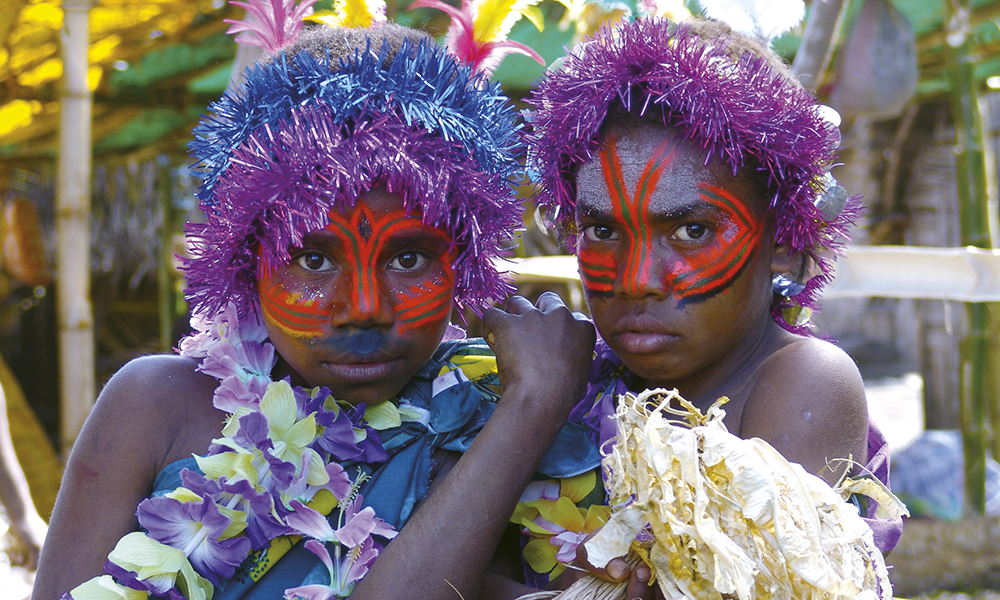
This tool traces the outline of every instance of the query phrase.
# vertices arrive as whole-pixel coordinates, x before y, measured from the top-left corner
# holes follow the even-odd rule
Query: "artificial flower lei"
[[[61,600],[98,600],[106,598],[146,598],[153,595],[192,600],[211,599],[215,586],[232,577],[237,567],[251,554],[273,564],[291,544],[272,544],[273,539],[285,536],[306,537],[305,547],[317,555],[330,572],[330,584],[287,589],[285,598],[346,598],[383,548],[373,536],[389,540],[397,533],[369,507],[363,507],[358,489],[367,476],[347,472],[337,461],[380,462],[387,456],[376,431],[396,426],[410,416],[388,401],[369,409],[338,403],[326,388],[295,388],[286,380],[272,381],[269,375],[276,361],[273,347],[266,339],[266,330],[253,314],[240,318],[233,303],[211,319],[197,318],[192,321],[197,333],[181,341],[181,355],[202,359],[198,370],[221,380],[212,403],[229,414],[221,436],[213,441],[206,456],[195,456],[200,473],[187,469],[181,471],[182,486],[164,495],[145,499],[136,510],[143,531],[130,533],[120,540],[105,562],[106,575],[92,579],[64,595]],[[338,510],[335,529],[325,515]],[[335,543],[333,557],[324,542]]]
[[[810,330],[804,323],[790,322],[781,311],[792,306],[813,308],[821,290],[832,278],[832,256],[840,252],[860,208],[859,198],[848,198],[829,175],[840,139],[837,122],[813,95],[773,67],[767,60],[748,51],[736,58],[727,37],[704,40],[686,24],[650,17],[614,25],[604,24],[598,34],[573,48],[558,68],[549,71],[527,101],[535,108],[527,117],[533,128],[528,137],[528,174],[541,185],[537,199],[555,221],[571,221],[575,204],[575,172],[580,164],[592,160],[598,151],[600,129],[611,108],[617,104],[632,114],[661,114],[663,122],[704,150],[706,161],[716,159],[730,166],[734,173],[753,162],[768,176],[770,197],[769,215],[775,226],[775,241],[811,257],[819,271],[797,295],[779,296],[771,309],[776,321],[789,330],[809,336]]]

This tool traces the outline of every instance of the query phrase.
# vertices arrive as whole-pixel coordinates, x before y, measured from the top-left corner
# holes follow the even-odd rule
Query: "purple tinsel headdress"
[[[808,255],[821,270],[795,297],[777,297],[771,309],[776,321],[793,332],[809,334],[808,325],[795,319],[800,309],[814,309],[820,290],[832,277],[832,254],[841,251],[847,232],[861,209],[857,199],[835,198],[839,212],[830,209],[827,199],[836,186],[828,176],[840,138],[836,125],[828,121],[813,95],[773,67],[766,59],[748,52],[735,59],[727,37],[706,41],[685,25],[655,18],[644,18],[614,26],[604,25],[596,36],[577,46],[564,60],[559,70],[550,71],[528,99],[536,109],[527,117],[534,130],[528,135],[528,173],[542,185],[537,200],[557,220],[572,219],[575,205],[575,172],[579,164],[592,160],[599,149],[598,137],[602,123],[615,102],[630,113],[662,112],[663,122],[705,150],[706,162],[718,158],[737,172],[751,157],[769,176],[770,203],[769,216],[775,226],[775,241]]]
[[[343,210],[369,189],[380,184],[403,196],[406,210],[420,210],[424,224],[446,230],[456,247],[456,301],[476,307],[509,294],[511,287],[492,262],[520,224],[522,209],[510,182],[522,172],[516,158],[520,148],[514,110],[498,86],[428,40],[416,44],[407,40],[390,61],[386,48],[357,50],[351,58],[317,59],[305,49],[292,57],[282,53],[249,69],[239,92],[230,92],[209,107],[213,114],[199,123],[190,149],[202,169],[204,180],[198,194],[207,222],[187,226],[192,257],[183,264],[188,283],[186,293],[194,313],[214,313],[232,300],[243,316],[255,307],[258,248],[270,265],[288,263],[290,246],[300,245],[305,233],[328,226],[330,209]]]

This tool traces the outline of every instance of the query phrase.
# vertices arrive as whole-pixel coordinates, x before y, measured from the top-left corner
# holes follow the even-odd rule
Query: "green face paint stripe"
[[[602,167],[607,187],[611,196],[613,212],[618,219],[625,224],[629,236],[628,259],[625,266],[624,282],[626,286],[630,286],[636,279],[634,272],[640,265],[642,254],[641,249],[635,244],[635,240],[640,237],[640,232],[635,220],[635,216],[632,212],[633,202],[624,186],[624,179],[617,148],[617,140],[611,135],[601,153]]]
[[[290,333],[308,337],[318,335],[319,331],[315,331],[315,324],[322,324],[322,319],[314,318],[311,324],[303,324],[289,319],[286,313],[285,306],[278,302],[270,293],[260,295],[262,308],[272,320],[278,324],[282,329]]]
[[[420,296],[411,297],[406,299],[410,301],[420,301],[416,303],[401,302],[395,306],[400,314],[410,313],[420,310],[414,317],[409,317],[409,319],[418,318],[422,314],[428,310],[436,310],[437,307],[446,296],[447,287],[442,285],[440,288],[427,292]]]
[[[354,265],[358,278],[352,291],[352,299],[355,306],[361,306],[365,297],[372,299],[372,311],[378,310],[378,296],[376,292],[376,266],[380,248],[384,243],[384,238],[400,228],[400,223],[405,223],[408,219],[403,211],[395,211],[384,217],[382,221],[376,221],[367,205],[363,203],[358,203],[349,223],[340,214],[332,213],[328,229],[335,232],[340,231],[340,237],[348,243],[346,251],[348,258]],[[367,219],[375,235],[365,242],[359,239],[360,220],[363,215]]]
[[[374,300],[373,305],[373,310],[377,310],[378,303],[377,280],[378,269],[377,262],[386,238],[409,225],[409,220],[404,211],[398,210],[384,216],[382,221],[376,221],[369,215],[368,219],[375,233],[370,239],[366,246],[367,254],[367,269],[361,272],[361,276],[366,280],[371,296]],[[364,277],[365,273],[369,276]]]
[[[732,213],[739,218],[747,228],[755,229],[756,225],[748,209],[744,204],[725,192],[717,188],[703,184],[699,184],[699,187],[702,191],[702,196],[708,200],[717,204],[721,204],[730,208]]]
[[[636,191],[634,195],[636,218],[640,226],[640,238],[642,242],[642,248],[646,252],[640,252],[638,258],[639,263],[638,275],[644,281],[649,282],[651,276],[649,272],[652,261],[651,253],[653,240],[648,231],[649,204],[651,200],[651,196],[657,189],[662,172],[665,167],[673,162],[674,153],[671,149],[672,145],[669,139],[659,144],[653,153],[637,183]]]
[[[678,295],[684,297],[700,293],[707,287],[713,287],[712,284],[718,282],[720,286],[726,284],[731,276],[735,275],[746,263],[747,251],[741,251],[725,264],[724,268],[712,274],[705,275],[697,272],[679,275],[675,280],[678,284]],[[695,277],[699,278],[689,282],[688,280]]]
[[[732,219],[732,224],[737,230],[737,236],[731,241],[725,242],[725,246],[716,263],[676,276],[677,292],[680,297],[710,293],[722,288],[730,283],[745,266],[752,256],[751,249],[758,241],[762,233],[761,225],[753,217],[747,205],[724,189],[706,184],[699,184],[702,198],[725,211]]]
[[[585,286],[588,290],[603,292],[612,291],[617,272],[613,257],[607,256],[595,256],[588,258],[585,254],[598,254],[594,251],[589,252],[585,251],[578,254],[578,259],[581,272],[581,278]],[[603,260],[608,262],[595,262],[598,260]]]
[[[425,309],[419,313],[411,316],[405,316],[400,319],[401,322],[406,324],[411,327],[415,327],[427,322],[433,321],[441,315],[450,310],[450,298],[446,296],[442,293],[431,302],[424,304]],[[404,311],[403,314],[410,311]]]
[[[339,230],[341,239],[347,242],[348,246],[345,250],[348,260],[352,262],[356,273],[363,274],[363,266],[361,248],[357,237],[358,233],[356,229],[352,230],[351,225],[357,222],[357,206],[351,224],[344,220],[339,214],[331,213],[330,218],[330,222],[326,229],[336,232]],[[360,303],[359,295],[361,291],[357,288],[361,285],[359,281],[352,292],[352,299],[356,305]],[[363,204],[359,204],[358,207],[363,207]]]

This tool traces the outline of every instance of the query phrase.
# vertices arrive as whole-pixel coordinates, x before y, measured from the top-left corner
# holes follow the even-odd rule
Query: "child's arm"
[[[789,461],[800,463],[807,471],[819,475],[833,485],[849,468],[846,458],[863,466],[867,461],[867,437],[868,417],[863,382],[855,364],[847,354],[832,344],[820,340],[803,338],[775,352],[759,368],[744,407],[738,435],[743,438],[758,437],[768,442]]]
[[[33,597],[46,600],[56,599],[84,581],[101,574],[108,554],[123,535],[138,528],[135,512],[137,504],[150,493],[153,480],[160,468],[188,447],[199,428],[186,426],[205,413],[195,405],[206,400],[210,407],[214,380],[195,373],[193,361],[177,357],[157,356],[141,358],[128,364],[111,379],[100,395],[70,453],[41,557]],[[221,423],[216,419],[211,425],[218,432]]]
[[[582,396],[596,336],[591,322],[576,319],[554,293],[540,297],[537,309],[523,298],[515,297],[508,302],[507,311],[489,310],[484,319],[486,337],[496,354],[504,392],[498,407],[472,445],[382,554],[351,596],[353,600],[368,598],[412,598],[417,589],[421,598],[476,598],[489,587],[483,583],[494,552],[519,497],[574,404]]]

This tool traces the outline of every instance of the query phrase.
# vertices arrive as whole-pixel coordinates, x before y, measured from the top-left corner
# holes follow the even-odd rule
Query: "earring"
[[[787,298],[796,296],[804,290],[809,282],[816,274],[816,261],[807,253],[803,253],[798,267],[793,269],[788,272],[775,274],[772,278],[772,288],[775,293]]]

